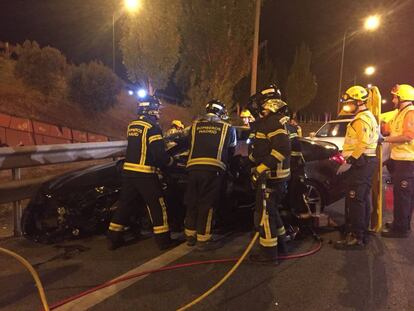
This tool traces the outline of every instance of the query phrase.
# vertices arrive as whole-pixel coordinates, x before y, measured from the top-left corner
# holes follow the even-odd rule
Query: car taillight
[[[329,160],[333,161],[341,165],[341,164],[345,163],[345,158],[339,153],[336,154],[329,158]]]

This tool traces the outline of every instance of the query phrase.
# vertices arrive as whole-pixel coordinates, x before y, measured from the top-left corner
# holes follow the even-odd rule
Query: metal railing
[[[13,213],[14,235],[19,237],[22,233],[20,221],[22,214],[22,207],[21,200],[28,198],[35,192],[40,184],[54,176],[44,176],[27,180],[21,180],[21,168],[74,162],[112,158],[116,158],[125,155],[127,141],[115,141],[113,142],[87,143],[63,144],[39,146],[15,147],[4,147],[0,148],[0,170],[11,169],[13,181],[0,184],[0,203],[4,203],[13,202]]]

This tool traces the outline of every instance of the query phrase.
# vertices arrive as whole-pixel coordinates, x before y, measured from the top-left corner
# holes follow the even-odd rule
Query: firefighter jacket
[[[226,170],[231,151],[229,149],[235,147],[237,142],[236,133],[234,128],[232,128],[230,124],[223,122],[220,118],[213,114],[208,114],[203,118],[194,122],[191,128],[190,135],[190,143],[191,141],[189,156],[187,166],[188,170],[195,169]]]
[[[404,135],[404,131],[414,132],[414,124],[409,119],[407,123],[407,115],[410,111],[410,115],[414,113],[414,107],[412,104],[405,107],[401,110],[398,113],[395,117],[390,123],[390,130],[391,128],[390,136],[397,136]],[[408,161],[414,161],[414,139],[409,142],[403,143],[391,143],[391,159],[395,160]]]
[[[155,173],[157,168],[172,165],[173,160],[166,152],[161,130],[159,126],[149,118],[145,116],[140,116],[138,119],[131,122],[128,127],[127,134],[128,143],[125,162],[123,168],[125,173],[131,174],[140,173]]]
[[[346,158],[352,157],[358,160],[363,154],[367,156],[376,156],[376,150],[379,134],[379,127],[377,122],[375,118],[370,110],[366,109],[367,110],[360,111],[356,116],[353,121],[348,124],[346,132],[345,137],[343,148],[343,156]]]
[[[270,178],[279,181],[285,181],[289,179],[290,175],[290,161],[291,145],[288,133],[286,127],[286,123],[288,119],[280,114],[271,114],[255,123],[255,138],[252,150],[252,154],[248,156],[257,165],[257,169],[260,173],[266,170],[270,170]]]

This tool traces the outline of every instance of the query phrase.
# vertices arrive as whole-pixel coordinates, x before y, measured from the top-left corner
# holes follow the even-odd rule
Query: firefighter
[[[303,137],[302,133],[302,129],[299,125],[297,121],[294,117],[293,115],[292,115],[289,121],[289,125],[294,128],[295,128],[295,132],[297,133],[297,137]]]
[[[302,131],[300,127],[294,119],[290,118],[286,126],[291,142],[291,170],[293,171],[302,167],[304,163],[304,162],[301,145],[299,140],[298,138],[302,137]]]
[[[244,126],[250,127],[250,124],[254,122],[255,120],[255,119],[251,113],[248,109],[243,109],[240,114],[240,119],[241,117]]]
[[[391,92],[393,96],[392,102],[398,110],[398,114],[385,127],[384,137],[384,142],[391,143],[391,157],[392,167],[391,172],[393,185],[394,201],[393,222],[386,227],[382,232],[382,237],[395,238],[401,238],[408,237],[411,231],[411,222],[414,205],[414,108],[413,104],[414,100],[414,88],[410,85],[403,84],[395,86]]]
[[[302,152],[302,147],[299,139],[302,135],[301,128],[294,119],[290,118],[286,126],[289,136],[291,143],[290,167],[291,171],[291,178],[288,184],[288,201],[289,207],[294,214],[299,217],[303,214],[307,216],[309,215],[309,209],[304,205],[302,197],[297,195],[304,189],[304,175],[305,177],[304,165],[305,161]]]
[[[229,123],[223,121],[226,117],[227,113],[224,104],[217,100],[211,100],[206,106],[206,115],[199,120],[193,123],[190,132],[190,137],[191,145],[187,164],[188,178],[188,184],[185,196],[185,203],[187,210],[185,221],[185,233],[188,245],[192,246],[196,245],[197,250],[202,251],[210,250],[220,247],[220,242],[212,239],[212,231],[213,211],[218,205],[224,178],[228,163],[236,143],[236,133]]]
[[[156,170],[173,164],[173,160],[166,152],[161,130],[158,124],[160,103],[158,99],[152,96],[148,96],[139,102],[137,110],[138,118],[130,123],[128,127],[127,134],[128,146],[127,146],[125,162],[123,166],[122,177],[122,185],[120,197],[120,206],[115,212],[111,220],[108,231],[109,249],[115,249],[119,247],[124,243],[123,236],[123,232],[128,224],[129,219],[136,209],[136,205],[142,202],[143,206],[147,205],[149,216],[152,222],[155,241],[160,249],[166,249],[178,244],[175,240],[171,240],[167,216],[167,207],[163,195],[161,185]]]
[[[183,123],[179,120],[174,120],[171,122],[171,126],[169,130],[167,131],[166,136],[170,136],[171,135],[183,133],[185,127]]]
[[[368,242],[368,232],[370,217],[370,193],[373,175],[378,164],[376,155],[376,151],[379,134],[379,128],[376,119],[366,105],[369,95],[367,90],[360,86],[351,86],[342,97],[341,102],[348,105],[352,111],[356,116],[347,126],[343,148],[343,156],[347,161],[339,167],[337,174],[342,174],[346,172],[345,177],[346,190],[345,207],[346,220],[348,228],[345,238],[336,242],[335,247],[339,249],[356,248],[354,249],[363,248]]]
[[[278,210],[278,206],[281,202],[286,192],[286,183],[290,177],[290,157],[291,147],[288,133],[286,127],[289,118],[285,115],[287,112],[287,104],[281,100],[281,94],[279,89],[273,85],[270,86],[251,97],[249,110],[260,118],[254,123],[255,133],[255,139],[249,157],[254,163],[255,166],[252,172],[252,182],[256,189],[256,204],[254,222],[260,236],[259,243],[260,245],[258,253],[250,255],[250,261],[262,263],[278,264],[277,256],[279,251],[286,252],[285,238],[286,232]],[[265,194],[259,185],[264,182],[266,186]],[[266,209],[263,205],[264,200],[266,200]]]

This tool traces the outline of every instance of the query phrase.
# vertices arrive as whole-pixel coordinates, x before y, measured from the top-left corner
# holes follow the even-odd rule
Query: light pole
[[[346,42],[347,37],[348,33],[349,32],[345,31],[343,36],[342,43],[341,61],[340,68],[339,80],[338,93],[338,99],[337,110],[339,114],[340,108],[340,101],[339,103],[342,93],[342,83],[343,73],[344,61]],[[374,31],[379,28],[380,22],[380,17],[377,15],[371,15],[366,18],[364,22],[364,29],[368,31]]]
[[[260,18],[261,0],[256,0],[255,20],[254,29],[253,51],[252,58],[252,64],[251,85],[250,94],[252,95],[256,93],[257,81],[257,72],[258,56],[259,36]]]
[[[112,68],[114,73],[116,73],[115,57],[116,51],[115,34],[116,10],[112,15]],[[139,0],[124,0],[123,2],[123,6],[124,10],[131,14],[137,12],[139,9],[141,5],[141,1]]]

